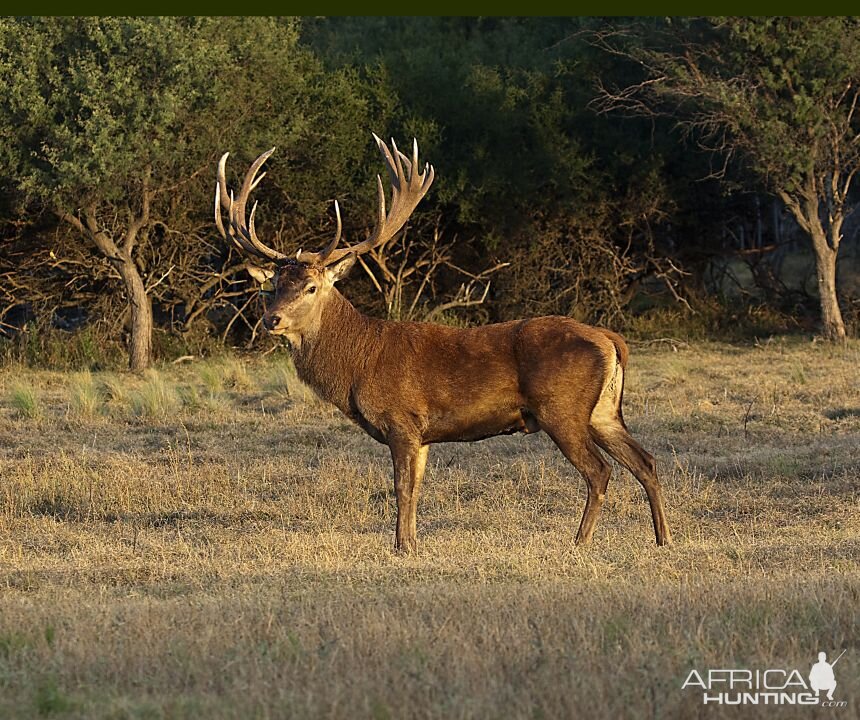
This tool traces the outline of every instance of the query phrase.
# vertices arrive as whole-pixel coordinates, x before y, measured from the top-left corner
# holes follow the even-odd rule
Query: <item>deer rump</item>
[[[375,352],[370,349],[368,371],[352,386],[347,414],[379,442],[387,442],[390,429],[407,427],[425,443],[473,441],[506,434],[551,431],[556,424],[587,425],[606,414],[618,419],[626,349],[620,337],[608,331],[584,325],[566,317],[544,317],[463,329],[420,323],[393,323],[382,326]]]

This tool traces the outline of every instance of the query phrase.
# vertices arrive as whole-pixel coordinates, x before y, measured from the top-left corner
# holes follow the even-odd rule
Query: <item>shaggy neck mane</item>
[[[363,371],[377,354],[383,321],[365,316],[360,312],[333,287],[330,297],[322,309],[320,322],[314,330],[303,335],[300,343],[293,351],[292,355],[299,378],[312,387],[319,396],[337,406],[343,412],[349,416],[350,393],[355,377]]]

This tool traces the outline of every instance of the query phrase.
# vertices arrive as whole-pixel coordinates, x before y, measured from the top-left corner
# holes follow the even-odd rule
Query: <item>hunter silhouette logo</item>
[[[701,673],[695,669],[691,670],[683,684],[681,689],[700,688],[703,704],[730,705],[803,705],[826,707],[847,707],[847,701],[834,700],[833,694],[837,684],[833,668],[845,653],[844,649],[832,663],[827,662],[827,652],[818,652],[818,661],[812,665],[808,675],[808,684],[800,670],[788,668],[748,669],[744,668],[710,669]],[[826,693],[826,697],[821,697],[821,693]]]
[[[837,684],[835,678],[833,668],[845,652],[845,649],[832,663],[826,662],[827,656],[825,652],[820,652],[818,656],[818,662],[813,665],[810,671],[809,678],[810,687],[819,695],[821,691],[826,691],[828,700],[833,701],[833,692]]]

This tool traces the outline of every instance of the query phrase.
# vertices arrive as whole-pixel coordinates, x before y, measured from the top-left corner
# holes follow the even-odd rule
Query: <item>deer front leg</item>
[[[397,504],[397,515],[395,545],[396,551],[408,554],[417,551],[416,515],[418,494],[425,467],[429,447],[421,445],[418,440],[411,438],[392,438],[388,440],[394,468],[394,485]]]
[[[421,485],[424,477],[426,464],[429,452],[429,445],[422,445],[419,449],[412,469],[411,500],[409,520],[413,541],[413,545],[417,545],[417,509]]]

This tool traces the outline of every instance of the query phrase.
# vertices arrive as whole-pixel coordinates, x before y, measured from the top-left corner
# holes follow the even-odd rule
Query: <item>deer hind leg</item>
[[[655,460],[629,433],[621,417],[616,415],[613,419],[598,423],[592,422],[590,430],[595,442],[614,459],[629,470],[642,485],[647,495],[651,511],[657,544],[661,546],[671,543],[672,539],[666,518],[661,487],[657,476]]]
[[[551,377],[547,387],[538,387],[533,395],[529,409],[536,419],[540,429],[546,432],[571,464],[579,471],[587,485],[587,499],[576,538],[576,544],[587,544],[591,541],[604,500],[611,472],[610,466],[594,442],[589,431],[589,418],[599,399],[601,388],[593,383],[581,383],[569,388],[564,379],[554,381]],[[593,368],[583,368],[582,373],[594,375],[601,369],[597,358]],[[569,401],[572,396],[576,396],[576,402]]]
[[[576,538],[576,544],[587,544],[591,541],[604,500],[611,472],[611,468],[591,439],[586,428],[576,431],[570,430],[564,431],[545,429],[565,456],[576,467],[587,483],[587,497],[584,511]]]

